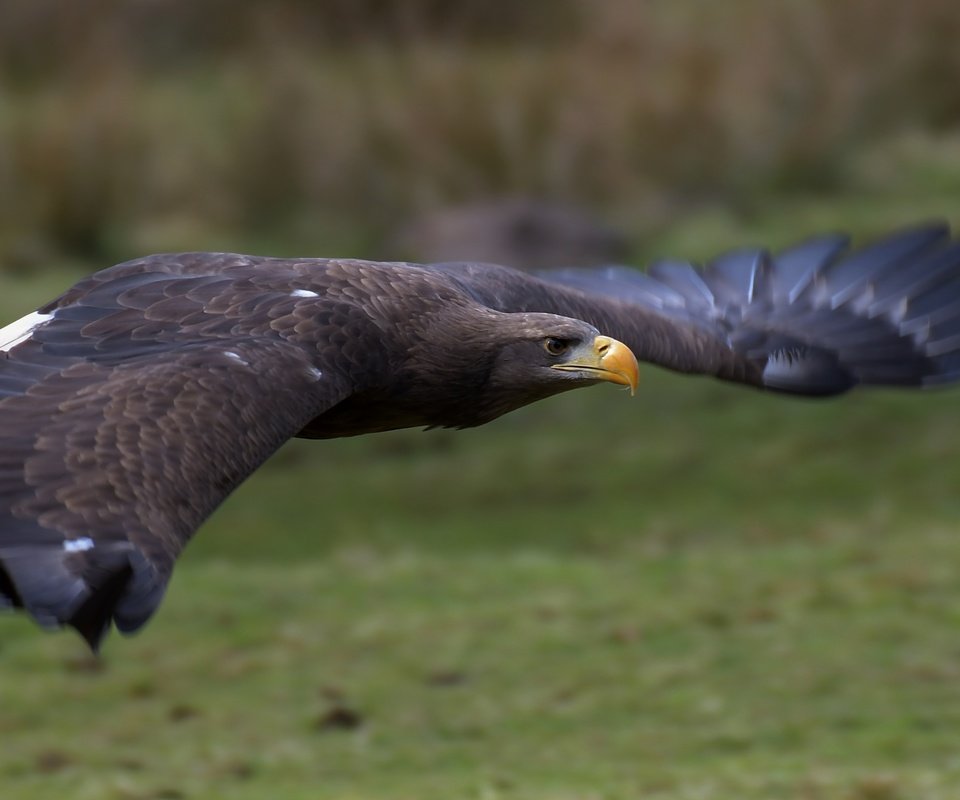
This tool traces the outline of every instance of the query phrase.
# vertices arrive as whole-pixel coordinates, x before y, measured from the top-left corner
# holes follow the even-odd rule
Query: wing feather
[[[157,605],[176,556],[205,517],[257,466],[316,415],[345,396],[332,370],[320,382],[302,350],[282,342],[241,341],[223,345],[208,344],[175,349],[158,357],[138,358],[115,365],[79,361],[32,384],[24,393],[1,401],[3,459],[0,468],[0,572],[6,572],[7,601],[25,607],[41,624],[74,624],[94,647],[113,619],[123,631],[138,628]]]
[[[176,556],[205,517],[273,451],[315,417],[350,394],[351,382],[317,348],[325,332],[314,327],[307,347],[294,329],[308,315],[303,300],[281,290],[258,287],[242,269],[252,260],[241,256],[190,255],[139,260],[94,274],[42,309],[42,323],[0,355],[0,605],[23,607],[44,625],[73,624],[95,648],[112,621],[124,632],[140,627],[158,605]]]

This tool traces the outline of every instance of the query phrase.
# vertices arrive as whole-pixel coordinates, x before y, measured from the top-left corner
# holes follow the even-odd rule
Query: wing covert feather
[[[228,494],[285,441],[295,435],[309,420],[344,397],[348,388],[334,370],[321,373],[300,349],[281,341],[250,341],[188,346],[155,356],[108,364],[80,360],[45,376],[21,394],[0,401],[4,424],[0,439],[0,591],[11,604],[25,607],[42,625],[73,624],[95,647],[112,620],[125,632],[140,627],[157,606],[175,559],[197,527]]]

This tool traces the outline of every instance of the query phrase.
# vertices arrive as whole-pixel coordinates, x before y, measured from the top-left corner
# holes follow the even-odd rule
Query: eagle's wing
[[[454,276],[480,301],[503,311],[547,311],[584,319],[608,334],[624,341],[640,358],[681,372],[701,373],[790,393],[820,395],[838,394],[858,384],[891,385],[929,385],[960,379],[960,242],[951,241],[946,225],[932,225],[900,232],[863,249],[847,252],[848,237],[828,234],[774,254],[756,248],[728,253],[699,268],[688,262],[668,261],[653,265],[648,272],[617,266],[595,269],[564,269],[542,272],[536,277],[479,265],[435,265],[437,269]]]
[[[162,272],[132,271],[80,285],[49,306],[0,331],[0,604],[24,607],[43,625],[73,624],[94,648],[112,621],[124,632],[140,627],[157,607],[176,556],[199,524],[247,475],[306,423],[350,393],[346,380],[294,343],[239,330],[244,303],[261,303],[261,319],[276,325],[307,325],[308,311],[297,312],[300,297],[257,292],[221,276],[189,280]],[[237,314],[204,315],[204,306],[235,304]],[[192,323],[198,330],[181,341],[180,332]]]

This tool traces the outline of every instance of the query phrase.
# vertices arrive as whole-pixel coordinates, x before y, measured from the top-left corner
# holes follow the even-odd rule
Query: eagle
[[[127,634],[140,628],[157,609],[179,553],[209,513],[290,437],[325,439],[409,427],[463,428],[481,425],[515,409],[563,391],[604,382],[636,389],[639,361],[774,392],[812,396],[838,395],[860,385],[924,387],[960,378],[960,246],[944,224],[931,224],[903,230],[856,251],[841,234],[820,235],[779,252],[741,248],[702,265],[673,260],[657,262],[646,271],[621,266],[529,272],[479,263],[419,264],[319,258],[275,258],[210,252],[152,255],[101,270],[0,331],[0,607],[23,609],[44,627],[73,626],[95,651],[112,626]]]

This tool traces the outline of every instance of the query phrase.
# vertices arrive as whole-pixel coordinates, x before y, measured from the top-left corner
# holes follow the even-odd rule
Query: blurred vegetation
[[[532,2],[403,0],[252,1],[11,0],[0,5],[0,267],[34,269],[61,258],[101,263],[150,250],[214,247],[381,255],[397,223],[425,208],[478,198],[519,195],[586,204],[627,228],[640,244],[679,216],[718,206],[747,217],[783,194],[900,191],[900,176],[888,174],[903,137],[921,133],[939,147],[960,150],[956,129],[960,114],[960,7],[950,0],[904,3],[893,0],[730,0],[721,4],[651,0],[536,0]],[[951,154],[951,171],[930,177],[957,190],[960,168]]]

